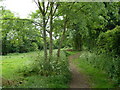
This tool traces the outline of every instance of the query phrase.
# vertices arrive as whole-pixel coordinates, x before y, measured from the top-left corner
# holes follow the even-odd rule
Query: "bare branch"
[[[51,32],[49,30],[45,30],[49,33]]]
[[[39,9],[39,7],[38,3],[34,0],[34,1],[38,7]]]
[[[46,25],[48,23],[50,15],[50,12],[47,19],[47,20],[45,24]]]
[[[48,9],[49,5],[49,1],[46,8],[45,14],[47,14]]]
[[[50,15],[52,12],[52,10],[54,2],[51,2],[50,7],[51,7],[50,12],[47,19],[46,24],[48,23],[50,16]]]
[[[54,15],[55,14],[57,9],[59,5],[58,3],[53,13],[53,17]]]
[[[53,8],[54,2],[51,2],[50,5],[50,11],[49,15],[52,16],[53,10]]]
[[[39,1],[40,0],[38,0],[39,10],[40,10],[42,14],[44,14],[43,11],[43,10]]]
[[[37,26],[41,26],[42,28],[42,24],[41,24],[37,22],[32,22]]]
[[[43,10],[43,15],[45,15],[45,2],[42,2],[43,9],[42,12]]]

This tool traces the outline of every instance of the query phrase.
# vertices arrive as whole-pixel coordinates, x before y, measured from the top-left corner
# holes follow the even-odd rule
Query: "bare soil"
[[[90,80],[88,78],[84,73],[80,72],[80,71],[76,65],[77,64],[73,63],[73,60],[77,59],[78,57],[79,59],[80,53],[77,53],[68,57],[69,61],[70,68],[72,75],[72,79],[70,83],[70,88],[90,88],[90,86],[88,82]]]

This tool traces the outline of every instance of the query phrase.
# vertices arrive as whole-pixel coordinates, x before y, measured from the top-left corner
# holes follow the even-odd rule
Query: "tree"
[[[57,55],[58,59],[60,57],[60,53],[63,42],[63,41],[65,38],[65,36],[67,28],[67,24],[69,20],[69,15],[70,17],[69,13],[70,15],[70,11],[74,3],[68,3],[70,4],[66,3],[61,3],[61,5],[59,9],[59,13],[58,11],[59,16],[62,16],[63,18],[63,29],[62,34],[63,35],[59,36],[59,43],[60,41],[58,48]]]
[[[52,53],[53,53],[53,40],[52,40],[53,35],[52,34],[53,33],[53,16],[54,16],[59,5],[58,3],[56,5],[55,2],[50,2],[50,31],[49,31],[49,36],[50,36],[50,47],[49,47],[49,54],[50,56],[49,56],[50,58],[52,57]],[[56,8],[54,9],[54,7]],[[56,6],[56,7],[55,6]]]
[[[58,5],[57,3],[53,2],[43,2],[45,1],[41,2],[39,0],[35,1],[35,0],[34,1],[38,6],[40,13],[42,16],[42,23],[43,33],[44,47],[44,52],[45,60],[47,60],[47,45],[46,36],[47,38],[46,31],[48,33],[50,37],[49,44],[49,57],[51,58],[52,57],[53,47],[53,38],[52,40],[53,34],[52,36],[53,30],[53,19],[55,18],[53,18],[56,12]],[[47,26],[48,26],[50,30],[47,29]],[[49,21],[49,25],[46,24],[48,24]]]
[[[35,0],[34,1],[38,7],[41,15],[42,15],[42,24],[43,34],[44,48],[44,57],[46,62],[47,58],[47,46],[46,35],[47,37],[46,33],[47,29],[46,31],[46,26],[48,22],[49,18],[46,18],[47,16],[49,4],[49,3],[48,1],[47,6],[45,6],[45,2],[40,2],[39,0],[35,1]]]
[[[15,17],[13,13],[11,11],[3,9],[2,11],[3,17],[1,18],[2,30],[1,29],[2,35],[2,53],[4,54],[16,52],[22,52],[35,51],[33,50],[38,48],[36,47],[38,42],[36,41],[41,38],[36,38],[40,35],[38,35],[38,30],[34,27],[33,22],[30,21],[32,20],[25,19],[21,19],[17,17]],[[35,41],[36,45],[32,43]]]
[[[73,47],[76,48],[76,46],[77,45],[82,47],[81,43],[82,44],[84,45],[86,44],[91,45],[88,43],[92,43],[90,44],[92,45],[94,41],[98,34],[95,32],[99,32],[96,30],[96,31],[94,30],[100,28],[104,28],[104,27],[106,23],[105,19],[100,15],[102,14],[103,12],[105,16],[106,12],[104,7],[104,4],[102,3],[74,3],[74,4],[70,11],[69,12],[69,16],[68,14],[69,19],[68,23],[69,23],[68,29],[69,27],[71,31],[69,32],[72,32],[72,36],[73,40],[72,42],[74,42]],[[97,8],[100,6],[102,8]],[[74,44],[76,43],[76,45]],[[91,39],[92,38],[94,39]],[[85,40],[82,40],[83,39]]]

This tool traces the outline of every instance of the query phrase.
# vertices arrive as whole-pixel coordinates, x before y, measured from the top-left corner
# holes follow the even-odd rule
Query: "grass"
[[[113,88],[114,87],[113,84],[114,82],[108,78],[108,74],[107,74],[103,71],[97,68],[94,68],[93,65],[89,64],[87,60],[86,59],[87,56],[84,55],[88,52],[79,52],[81,53],[80,58],[79,58],[75,60],[74,61],[74,62],[77,66],[79,68],[80,72],[84,73],[85,75],[89,77],[89,83],[91,84],[91,88]],[[72,54],[78,53],[76,52],[68,52]],[[93,59],[95,58],[90,58]],[[91,55],[90,57],[92,57]]]
[[[66,68],[68,67],[66,66],[65,65],[62,69],[63,74],[56,74],[58,75],[53,74],[49,76],[43,76],[37,73],[29,73],[30,69],[34,68],[32,66],[32,65],[35,66],[34,64],[33,64],[36,59],[35,59],[39,54],[40,57],[38,58],[37,59],[42,60],[43,51],[42,53],[42,51],[38,53],[38,52],[20,53],[9,54],[5,56],[2,56],[2,61],[1,59],[0,64],[2,65],[2,76],[7,80],[14,80],[18,82],[17,85],[4,85],[4,87],[8,87],[23,88],[69,88],[68,81],[69,83],[70,78],[70,74],[66,71],[63,70]],[[89,56],[90,59],[93,59],[91,54],[87,55],[89,54],[86,52],[81,52],[80,58],[75,60],[74,62],[78,67],[80,71],[81,72],[82,72],[90,78],[90,83],[92,88],[113,88],[113,82],[109,79],[107,74],[103,71],[97,68],[94,68],[93,65],[89,64],[86,59],[86,55]],[[63,53],[62,51],[62,59],[65,58],[65,54],[66,52],[67,56],[70,55],[71,55],[79,52],[75,51],[73,51],[71,52],[65,51],[65,53]],[[64,65],[65,63],[63,62],[59,65]],[[39,67],[38,66],[38,62],[36,66]],[[24,75],[25,73],[29,75]],[[56,59],[54,56],[54,60]],[[65,60],[65,62],[67,62],[66,59]],[[56,51],[53,52],[56,53]],[[0,57],[1,58],[1,55]],[[54,67],[54,64],[53,65]]]
[[[88,76],[89,76],[92,89],[93,88],[113,88],[113,82],[112,84],[106,73],[98,69],[93,67],[90,65],[89,65],[85,62],[80,59],[77,59],[74,61],[80,64],[77,64],[80,69],[80,71],[81,71],[87,75]]]
[[[41,51],[41,53],[40,51],[38,55],[38,52],[21,53],[16,53],[5,55],[7,56],[2,56],[2,61],[1,59],[0,63],[2,66],[2,77],[6,80],[17,81],[17,85],[10,85],[6,84],[2,87],[8,88],[6,87],[19,88],[67,88],[69,87],[68,84],[70,78],[69,77],[69,73],[64,73],[67,71],[61,70],[63,73],[59,74],[55,74],[48,76],[42,76],[41,74],[37,73],[30,73],[29,71],[35,67],[39,68],[38,67],[40,66],[35,66],[39,64],[35,64],[34,66],[34,62],[36,59],[43,60],[42,55],[43,57],[43,51]],[[62,51],[62,57],[65,57],[64,53]],[[66,68],[67,68],[67,67],[63,65],[65,64],[62,65]],[[56,51],[53,52],[56,53]],[[64,61],[67,62],[67,60]],[[40,57],[37,56],[39,55]],[[24,75],[27,74],[26,76]]]
[[[10,54],[6,56],[2,56],[2,61],[0,61],[0,62],[2,65],[2,76],[7,79],[18,79],[19,77],[20,75],[21,77],[20,73],[17,73],[17,69],[18,70],[22,68],[24,68],[25,65],[29,63],[27,62],[30,62],[32,59],[33,58],[35,57],[33,56],[37,54],[35,52],[31,52],[29,53],[25,53],[21,54],[23,53],[18,53]]]
[[[66,81],[62,79],[65,77],[61,75],[53,76],[46,77],[38,75],[31,75],[33,76],[26,77],[23,85],[22,83],[18,88],[20,87],[25,88],[67,88],[69,87],[65,84],[67,83],[62,81]]]
[[[68,51],[64,50],[64,51],[67,57],[68,56],[69,56],[77,53],[79,51]]]

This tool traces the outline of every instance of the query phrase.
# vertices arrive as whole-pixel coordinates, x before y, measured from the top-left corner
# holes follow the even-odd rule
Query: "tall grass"
[[[21,88],[65,88],[69,87],[68,84],[68,83],[70,79],[70,73],[68,67],[68,61],[64,53],[65,52],[61,52],[61,57],[58,59],[56,56],[56,51],[55,51],[53,56],[50,60],[50,62],[48,62],[44,61],[44,59],[43,52],[41,52],[37,51],[39,52],[26,53],[22,54],[16,53],[18,54],[13,54],[5,56],[3,56],[3,64],[2,62],[3,70],[3,77],[8,80],[17,80],[18,83],[15,85],[4,85],[4,87]],[[11,72],[8,72],[9,71]]]
[[[80,59],[88,64],[93,66],[94,68],[98,68],[100,70],[105,71],[103,72],[107,73],[108,77],[112,79],[114,81],[114,85],[116,86],[120,86],[120,57],[115,57],[108,55],[110,54],[107,54],[103,53],[105,54],[100,54],[98,55],[94,53],[86,52],[82,52],[80,58]]]
[[[28,82],[23,84],[26,86],[28,86],[25,84],[29,84],[27,83],[31,82],[31,78],[34,82],[35,85],[35,82],[37,86],[35,87],[44,88],[65,88],[69,87],[68,84],[69,81],[71,77],[70,74],[69,68],[68,61],[64,53],[65,52],[61,52],[61,57],[58,59],[55,52],[53,55],[54,56],[49,59],[48,57],[49,62],[45,61],[44,60],[44,56],[42,54],[38,53],[38,54],[35,58],[33,62],[32,60],[31,64],[30,62],[28,66],[25,67],[28,67],[24,69],[26,70],[21,69],[23,70],[22,73],[25,74],[23,75],[27,77]],[[35,81],[37,77],[36,75],[40,76],[43,79],[41,80],[40,78],[40,82],[37,82]],[[39,87],[38,85],[37,83],[39,83]]]

